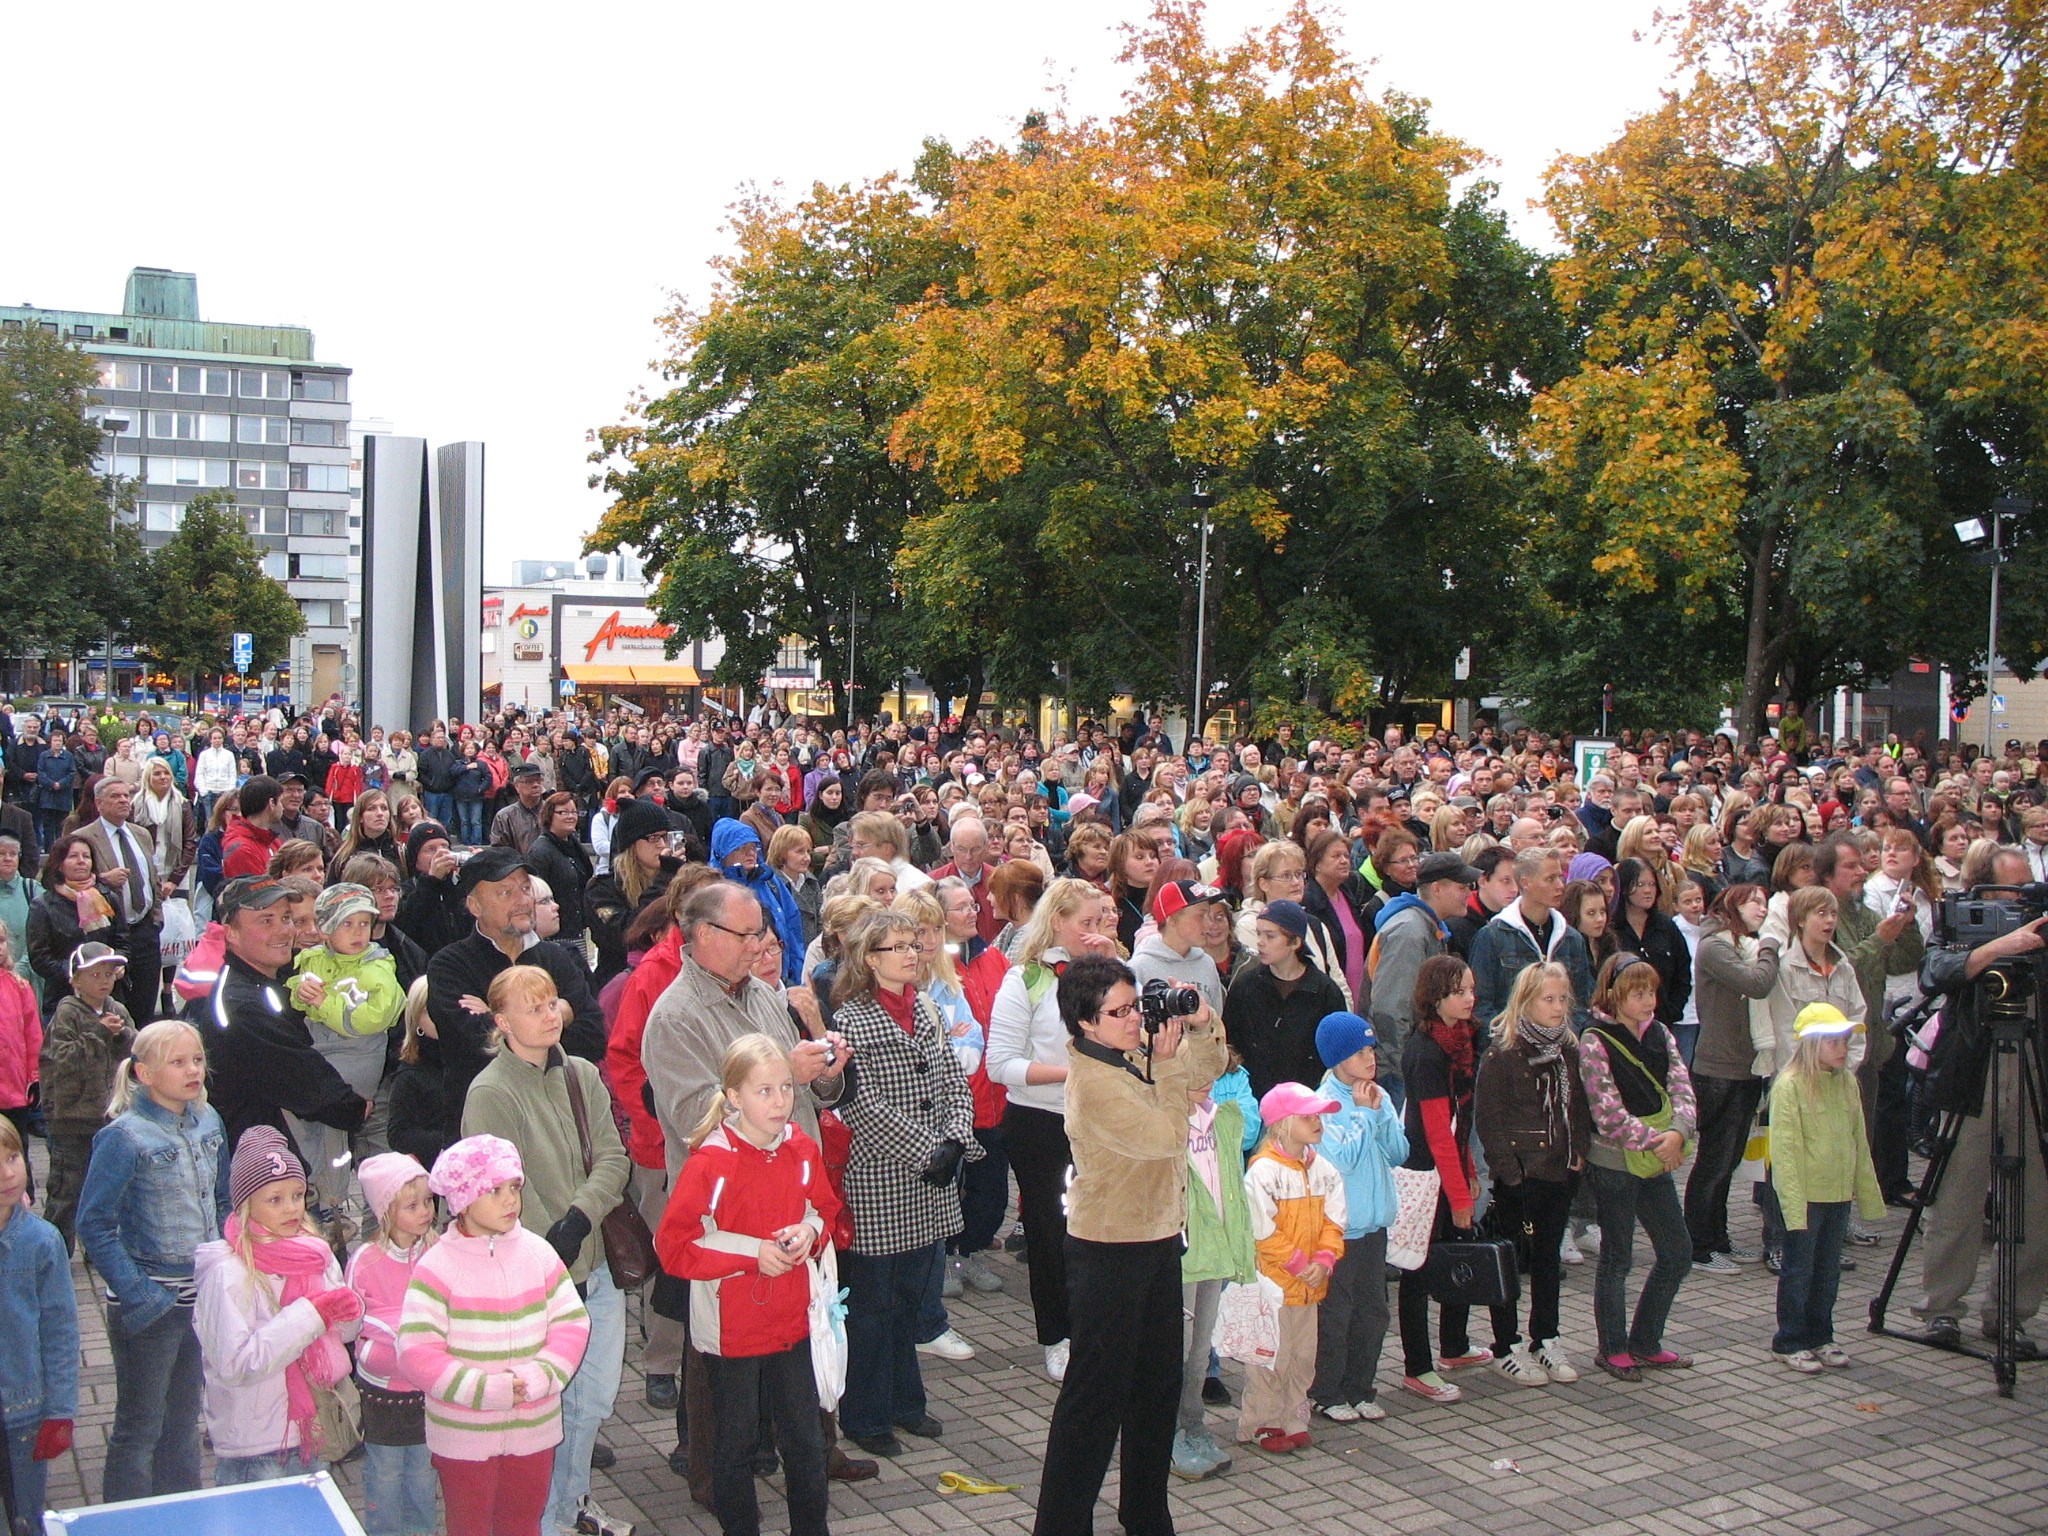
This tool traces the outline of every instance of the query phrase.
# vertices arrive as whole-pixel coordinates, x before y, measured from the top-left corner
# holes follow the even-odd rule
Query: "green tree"
[[[148,597],[133,620],[136,643],[152,662],[173,674],[192,678],[194,698],[203,693],[203,680],[225,674],[232,665],[232,636],[240,630],[252,634],[254,655],[259,666],[283,654],[291,638],[305,631],[305,618],[282,586],[262,571],[261,552],[245,532],[243,515],[226,492],[206,492],[192,499],[178,532],[148,558]]]
[[[135,610],[136,578],[141,562],[139,537],[131,526],[114,521],[115,510],[133,511],[132,486],[95,473],[95,458],[105,446],[103,435],[86,411],[98,373],[93,359],[51,333],[29,328],[0,338],[0,612],[6,615],[8,645],[15,654],[65,654],[91,649],[111,635],[121,639]]]
[[[916,193],[886,177],[858,188],[818,186],[792,207],[758,196],[739,204],[732,221],[738,252],[718,263],[719,286],[707,310],[679,307],[662,321],[672,349],[662,367],[675,387],[641,406],[631,421],[599,431],[598,482],[616,498],[587,545],[604,551],[634,545],[657,578],[653,604],[683,644],[718,632],[726,642],[720,680],[753,684],[789,635],[806,641],[845,716],[849,649],[867,702],[912,659],[893,565],[905,523],[932,496],[929,478],[887,453],[889,427],[911,399],[891,321],[945,273],[947,256]]]

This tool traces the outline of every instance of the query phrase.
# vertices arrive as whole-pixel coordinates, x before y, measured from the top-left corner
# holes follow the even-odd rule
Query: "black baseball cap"
[[[1416,878],[1416,888],[1443,880],[1454,880],[1468,887],[1476,885],[1482,877],[1478,870],[1465,862],[1457,852],[1432,852],[1421,861]]]

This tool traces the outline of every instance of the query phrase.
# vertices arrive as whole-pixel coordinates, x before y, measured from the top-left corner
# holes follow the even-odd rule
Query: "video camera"
[[[2011,933],[2048,914],[2048,883],[2035,882],[2017,885],[1978,885],[1965,892],[1949,892],[1942,896],[1939,925],[1940,943],[1954,950],[1968,951]]]

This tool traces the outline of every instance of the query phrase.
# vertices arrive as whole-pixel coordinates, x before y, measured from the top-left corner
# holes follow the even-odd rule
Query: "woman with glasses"
[[[1290,840],[1264,843],[1252,859],[1246,883],[1246,897],[1235,919],[1235,940],[1247,952],[1257,953],[1257,917],[1270,902],[1284,900],[1304,905],[1306,898],[1307,870],[1305,852]],[[1308,930],[1301,947],[1304,957],[1337,984],[1344,997],[1343,1009],[1352,1010],[1353,1003],[1334,933],[1328,923],[1311,913]]]
[[[856,1235],[840,1266],[848,1292],[846,1389],[839,1406],[843,1429],[871,1455],[895,1457],[904,1451],[896,1431],[936,1439],[943,1427],[928,1411],[916,1350],[918,1319],[925,1295],[937,1287],[947,1239],[962,1229],[957,1177],[961,1162],[982,1156],[973,1134],[973,1098],[937,1007],[916,989],[921,953],[917,919],[900,911],[871,913],[852,932],[833,988],[834,1022],[860,1064],[852,1094],[837,1107],[852,1136],[844,1183]]]

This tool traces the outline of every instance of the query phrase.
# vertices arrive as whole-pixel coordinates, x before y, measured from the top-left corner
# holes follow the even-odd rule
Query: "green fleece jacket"
[[[1244,1181],[1244,1112],[1237,1102],[1225,1100],[1218,1101],[1207,1133],[1213,1137],[1222,1201],[1220,1212],[1204,1181],[1196,1155],[1197,1129],[1191,1121],[1187,1182],[1187,1248],[1183,1258],[1183,1283],[1189,1284],[1218,1279],[1248,1284],[1256,1275],[1256,1254]]]
[[[1773,1183],[1787,1229],[1805,1230],[1808,1204],[1856,1202],[1860,1216],[1868,1222],[1882,1218],[1885,1209],[1867,1143],[1861,1096],[1853,1073],[1845,1070],[1822,1073],[1804,1082],[1791,1071],[1778,1072],[1770,1096],[1769,1151]]]
[[[321,944],[298,954],[295,971],[317,976],[325,986],[325,997],[318,1007],[304,1010],[308,1023],[317,1024],[339,1036],[354,1038],[383,1034],[401,1018],[406,993],[399,984],[392,954],[376,943],[357,956],[339,956]]]

